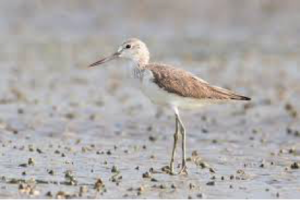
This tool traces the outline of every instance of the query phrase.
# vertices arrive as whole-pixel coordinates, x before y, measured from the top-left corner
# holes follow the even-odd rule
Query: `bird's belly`
[[[141,86],[142,91],[153,103],[164,106],[173,106],[186,109],[191,109],[199,107],[201,107],[207,104],[208,102],[191,98],[186,97],[182,97],[176,94],[168,92],[158,86],[154,83],[150,81],[146,81],[148,82],[143,82],[142,87]]]
[[[141,90],[142,88],[142,92],[154,103],[162,105],[168,105],[168,104],[172,99],[169,94],[157,86],[153,83],[146,83],[148,84],[143,84]]]

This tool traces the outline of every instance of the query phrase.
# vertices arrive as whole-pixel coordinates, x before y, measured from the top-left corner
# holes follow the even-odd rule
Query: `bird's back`
[[[174,94],[183,97],[204,100],[250,100],[250,98],[236,94],[229,90],[223,88],[210,85],[205,81],[197,77],[191,73],[184,70],[169,65],[152,63],[146,65],[144,68],[151,71],[153,75],[153,82],[160,88],[166,91],[166,92]]]

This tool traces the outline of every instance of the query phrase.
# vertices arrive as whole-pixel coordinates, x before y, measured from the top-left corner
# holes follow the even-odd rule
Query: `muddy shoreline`
[[[276,3],[259,5],[250,3],[244,6],[226,2],[220,10],[214,4],[189,2],[171,5],[161,2],[159,7],[146,3],[136,5],[134,0],[127,4],[114,2],[103,7],[92,1],[84,3],[39,3],[35,0],[25,5],[21,0],[14,3],[1,2],[0,35],[0,69],[0,198],[300,198],[300,148],[299,104],[300,51],[298,38],[299,14],[297,5]],[[174,122],[172,111],[151,104],[126,78],[125,62],[108,63],[104,68],[86,69],[88,64],[113,51],[116,46],[126,38],[131,36],[140,37],[149,45],[153,61],[172,64],[192,72],[213,84],[228,88],[252,98],[250,103],[218,105],[204,108],[198,111],[182,111],[182,118],[187,129],[188,176],[171,176],[161,171],[170,161]],[[174,17],[175,21],[165,18],[165,12]],[[176,164],[180,163],[180,154],[178,150]],[[118,11],[112,17],[109,11]],[[13,16],[9,13],[19,13]]]

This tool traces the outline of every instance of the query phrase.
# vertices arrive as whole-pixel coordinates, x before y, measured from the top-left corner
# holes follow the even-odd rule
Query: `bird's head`
[[[89,67],[93,67],[107,62],[118,58],[124,58],[143,65],[148,63],[150,55],[147,46],[142,41],[138,39],[133,38],[127,40],[120,46],[116,52],[111,55],[100,60],[90,65],[89,66]]]

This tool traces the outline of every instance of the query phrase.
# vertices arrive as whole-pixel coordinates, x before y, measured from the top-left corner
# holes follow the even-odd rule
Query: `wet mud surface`
[[[300,128],[299,124],[300,94],[300,52],[299,43],[293,40],[295,32],[278,32],[279,36],[266,31],[256,36],[246,30],[245,32],[224,30],[224,38],[216,36],[209,36],[214,29],[207,24],[208,30],[195,27],[190,15],[182,19],[178,13],[179,25],[161,29],[162,36],[148,35],[147,25],[137,30],[133,16],[124,19],[128,26],[117,32],[117,16],[104,23],[101,19],[108,16],[107,10],[113,10],[114,6],[119,9],[118,16],[123,17],[130,7],[123,5],[108,5],[107,9],[97,8],[90,2],[85,8],[81,3],[52,6],[45,13],[41,12],[45,5],[32,4],[27,8],[20,2],[18,7],[3,3],[2,9],[19,9],[28,23],[27,28],[17,23],[21,19],[3,14],[13,27],[1,32],[0,69],[0,198],[7,198],[200,198],[300,198]],[[170,176],[161,169],[169,164],[173,142],[174,122],[173,114],[170,110],[152,105],[126,78],[125,62],[117,61],[92,70],[86,68],[87,65],[115,49],[126,37],[140,35],[149,46],[153,61],[161,61],[184,68],[213,84],[228,88],[252,98],[250,103],[239,103],[209,106],[197,111],[181,111],[182,119],[187,129],[188,159],[188,175]],[[145,14],[139,13],[144,21],[149,23],[149,27],[164,28],[165,21],[160,22],[147,12]],[[74,22],[66,26],[54,26],[54,21],[59,21],[60,6],[70,9],[68,15],[59,23]],[[31,16],[24,12],[34,5],[39,12]],[[85,29],[74,33],[76,22],[86,25]],[[105,33],[96,27],[101,23],[111,35],[105,37]],[[170,34],[170,30],[184,29],[184,33]],[[176,166],[180,163],[181,153],[178,148]],[[195,13],[191,5],[183,8]],[[273,19],[287,19],[277,14]],[[191,31],[197,33],[185,35]],[[83,22],[91,21],[89,25]],[[15,33],[14,37],[8,33]]]

